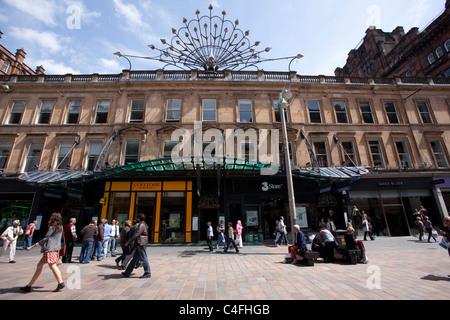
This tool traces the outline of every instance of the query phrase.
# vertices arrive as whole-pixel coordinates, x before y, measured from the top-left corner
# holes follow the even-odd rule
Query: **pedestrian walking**
[[[32,244],[32,240],[37,223],[37,221],[35,220],[26,227],[24,235],[23,245],[23,249],[26,250],[26,248],[31,246]]]
[[[275,238],[274,242],[276,246],[279,246],[281,241],[281,233],[279,220],[276,220],[276,224],[274,232]]]
[[[227,252],[229,247],[231,243],[236,250],[236,253],[239,253],[239,250],[234,240],[234,233],[233,224],[234,223],[230,222],[228,224],[228,236],[227,245],[225,249],[224,250],[225,254]]]
[[[144,270],[144,274],[141,278],[151,278],[151,271],[150,266],[146,252],[146,247],[148,243],[148,226],[145,221],[145,214],[141,213],[137,219],[139,224],[137,228],[136,232],[126,243],[127,246],[135,242],[135,251],[133,257],[131,261],[128,265],[125,271],[121,274],[126,277],[129,277],[138,259],[143,263]]]
[[[370,238],[373,242],[374,239],[371,233],[370,222],[368,221],[368,217],[365,213],[363,219],[362,223],[364,234],[364,241],[368,241],[366,240],[368,234]]]
[[[92,248],[93,250],[94,241],[98,234],[98,229],[95,225],[95,220],[92,220],[89,225],[87,225],[82,229],[80,233],[82,237],[82,246],[79,258],[79,262],[83,264],[89,263],[89,261],[91,254]]]
[[[284,218],[285,217],[281,216],[279,222],[279,227],[281,234],[281,244],[288,245],[289,245],[287,234],[286,224],[285,226],[284,222]]]
[[[75,223],[76,225],[76,220],[75,218],[71,218],[69,223],[64,229],[64,234],[63,234],[66,245],[66,251],[62,259],[63,264],[64,263],[72,263],[71,258],[72,260],[72,256],[74,245],[77,239],[76,228]]]
[[[15,263],[15,256],[17,241],[18,236],[23,234],[23,230],[20,225],[20,220],[14,220],[12,225],[7,228],[6,229],[2,234],[0,237],[3,241],[3,246],[0,252],[0,257],[3,255],[9,245],[10,250],[9,255],[9,263]]]
[[[236,233],[237,231],[236,238],[236,242],[239,247],[239,248],[243,248],[242,234],[243,228],[241,220],[238,220],[236,226]]]
[[[217,231],[218,236],[215,247],[217,249],[219,245],[219,243],[223,243],[225,249],[226,244],[225,233],[225,223],[222,219],[216,229]]]
[[[444,220],[443,224],[443,228],[440,231],[441,235],[447,240],[447,243],[450,243],[450,217],[445,217]],[[450,257],[450,246],[448,246],[447,250]]]
[[[59,252],[61,248],[61,242],[63,231],[62,217],[60,213],[53,213],[50,218],[48,224],[48,231],[42,240],[32,246],[27,248],[28,252],[39,244],[41,247],[41,252],[43,253],[43,257],[39,261],[35,272],[30,282],[25,287],[21,287],[20,290],[24,292],[28,292],[32,291],[32,287],[38,279],[42,272],[44,265],[48,264],[56,279],[58,284],[56,289],[52,292],[60,292],[65,286],[65,285],[62,279],[61,273],[57,265],[59,258]]]
[[[207,242],[209,249],[209,251],[213,251],[213,249],[212,240],[214,235],[213,233],[213,229],[211,225],[211,222],[208,222],[207,225]]]
[[[326,225],[328,230],[333,233],[336,232],[336,227],[332,219],[330,218],[327,219],[327,223]]]
[[[430,240],[432,237],[433,229],[434,231],[432,223],[428,216],[424,216],[424,218],[423,222],[425,230],[428,232],[428,241],[426,242],[431,242]],[[437,243],[437,239],[433,237],[433,238]]]
[[[128,254],[129,254],[129,251],[130,247],[125,245],[128,239],[128,235],[130,230],[131,225],[131,221],[130,220],[126,220],[125,222],[124,220],[124,226],[120,232],[120,245],[122,250],[122,254],[116,259],[115,260],[117,266],[121,268],[121,262],[123,268],[123,262]]]
[[[417,216],[415,223],[415,225],[418,231],[419,235],[419,241],[422,241],[424,233],[424,225],[420,216]]]

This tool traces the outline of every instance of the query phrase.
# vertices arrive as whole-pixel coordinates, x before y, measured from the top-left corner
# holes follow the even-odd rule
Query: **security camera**
[[[7,85],[2,85],[3,90],[6,92],[10,92],[11,90],[9,86]]]

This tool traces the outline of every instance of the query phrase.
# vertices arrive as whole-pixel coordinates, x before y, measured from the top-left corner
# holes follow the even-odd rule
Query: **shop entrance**
[[[200,240],[205,241],[206,241],[207,235],[207,223],[210,222],[213,228],[213,232],[215,239],[217,235],[216,227],[218,226],[219,222],[219,209],[217,208],[201,208],[199,213],[200,221],[199,223]]]
[[[405,216],[404,209],[402,205],[385,205],[383,206],[388,226],[390,234],[390,236],[409,236],[410,234],[408,224]]]

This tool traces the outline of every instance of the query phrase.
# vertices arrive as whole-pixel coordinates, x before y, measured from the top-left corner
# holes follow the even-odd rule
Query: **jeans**
[[[102,258],[105,259],[107,257],[109,245],[110,245],[110,239],[112,238],[108,237],[104,237],[103,248]]]
[[[95,245],[94,252],[92,258],[94,259],[98,259],[102,258],[102,249],[103,245],[101,240],[97,240],[95,241]]]
[[[31,247],[32,243],[32,237],[25,236],[23,240],[23,249],[26,249],[27,247]]]
[[[128,265],[124,273],[127,275],[130,275],[135,266],[138,259],[143,262],[144,272],[145,275],[151,275],[151,271],[150,266],[146,252],[146,246],[140,246],[138,245],[134,253],[133,257],[131,261]]]
[[[111,256],[115,256],[116,242],[116,238],[114,237],[110,237],[111,254]]]
[[[79,258],[79,262],[82,263],[86,263],[89,261],[91,252],[93,247],[93,242],[91,241],[87,241],[89,242],[83,242]]]
[[[218,238],[216,242],[216,245],[214,245],[218,248],[219,243],[222,242],[223,242],[224,247],[226,246],[226,242],[225,237],[223,233],[224,232],[220,232],[219,234],[218,232]]]

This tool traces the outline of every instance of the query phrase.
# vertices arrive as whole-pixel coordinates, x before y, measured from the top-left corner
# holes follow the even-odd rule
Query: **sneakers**
[[[142,279],[147,278],[151,278],[151,274],[149,273],[145,273],[139,278]]]

